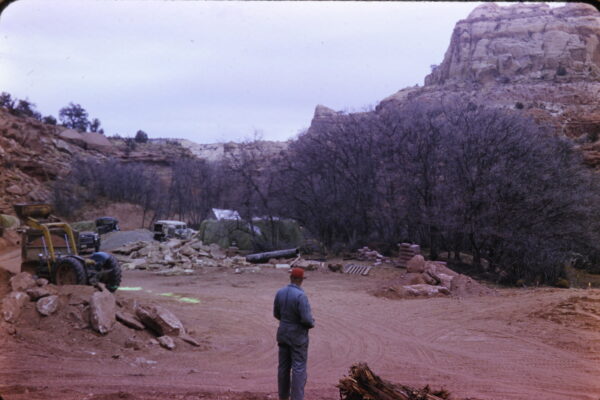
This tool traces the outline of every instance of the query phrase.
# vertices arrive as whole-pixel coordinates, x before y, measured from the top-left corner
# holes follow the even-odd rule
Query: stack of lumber
[[[443,390],[436,392],[431,391],[428,386],[422,389],[417,389],[402,385],[396,385],[383,380],[372,372],[366,363],[360,363],[353,365],[350,369],[350,376],[343,377],[337,386],[340,391],[340,400],[446,400],[450,399],[448,391]]]

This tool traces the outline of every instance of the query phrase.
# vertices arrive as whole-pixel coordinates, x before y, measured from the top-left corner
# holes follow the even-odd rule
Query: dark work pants
[[[279,399],[289,399],[291,390],[291,400],[303,400],[304,396],[304,388],[307,378],[307,360],[308,342],[300,346],[292,346],[282,343],[278,343],[279,349],[278,384]],[[290,383],[290,371],[291,373],[291,386]]]

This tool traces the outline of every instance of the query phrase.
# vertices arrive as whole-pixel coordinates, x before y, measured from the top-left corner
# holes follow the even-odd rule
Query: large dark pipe
[[[246,256],[246,261],[254,263],[258,263],[265,262],[273,258],[286,258],[295,257],[299,252],[298,248],[294,248],[290,249],[286,249],[267,252],[251,254]]]

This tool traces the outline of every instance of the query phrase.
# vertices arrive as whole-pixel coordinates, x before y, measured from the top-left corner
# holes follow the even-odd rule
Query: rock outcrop
[[[569,2],[565,6],[552,8],[545,4],[515,4],[507,6],[487,3],[474,9],[466,19],[457,23],[444,59],[425,79],[425,85],[405,88],[381,101],[375,110],[375,114],[400,107],[414,101],[438,102],[444,99],[458,97],[487,107],[519,110],[550,126],[554,126],[559,133],[576,141],[583,151],[585,162],[591,166],[600,166],[600,70],[600,12],[590,5]],[[316,109],[309,131],[349,121],[352,115],[339,113],[320,105]]]
[[[76,159],[90,159],[101,161],[109,159],[145,163],[158,169],[172,165],[179,158],[192,156],[189,151],[181,146],[158,144],[149,144],[139,145],[134,149],[129,149],[123,139],[109,139],[101,134],[90,132],[82,133],[59,126],[45,124],[33,118],[15,116],[0,107],[0,191],[4,194],[0,199],[0,213],[14,215],[13,204],[23,202],[47,202],[50,198],[50,184],[57,179],[68,175]],[[170,174],[169,167],[158,171],[161,176]]]
[[[523,82],[550,81],[561,82],[592,81],[600,79],[600,17],[598,11],[590,5],[574,3],[568,3],[563,7],[551,8],[545,3],[502,6],[491,3],[487,3],[478,7],[464,20],[458,22],[453,32],[450,45],[442,63],[425,78],[425,86],[432,85],[454,83],[458,84],[479,83],[484,85]]]

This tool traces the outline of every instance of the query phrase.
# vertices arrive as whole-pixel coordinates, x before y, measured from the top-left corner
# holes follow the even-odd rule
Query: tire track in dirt
[[[446,387],[457,397],[471,397],[489,400],[522,400],[536,398],[547,400],[597,400],[600,385],[595,379],[600,372],[596,360],[598,353],[583,353],[580,347],[553,346],[547,339],[553,335],[568,342],[580,331],[539,318],[529,317],[533,309],[550,306],[564,300],[566,296],[557,291],[523,292],[506,291],[509,295],[492,298],[393,300],[373,297],[366,291],[373,285],[374,279],[327,273],[311,273],[303,286],[309,298],[317,324],[310,334],[307,393],[316,399],[338,399],[335,385],[353,363],[365,360],[378,375],[393,382],[417,386]],[[209,343],[207,350],[181,346],[172,352],[156,347],[137,352],[123,350],[121,358],[111,359],[111,352],[90,356],[51,352],[60,369],[43,371],[38,354],[43,353],[43,345],[16,347],[2,356],[19,359],[17,370],[2,369],[2,376],[22,384],[48,385],[54,388],[88,387],[94,391],[147,389],[158,391],[180,389],[269,393],[276,398],[277,347],[275,341],[277,322],[272,315],[273,298],[276,291],[287,283],[287,276],[280,271],[268,269],[261,273],[236,275],[220,271],[192,277],[158,277],[138,271],[126,275],[125,286],[143,286],[144,291],[122,294],[143,303],[158,302],[174,312],[195,337]],[[200,299],[199,304],[185,304],[157,294],[170,292]],[[110,339],[110,333],[105,339],[84,336],[80,350],[92,349]],[[138,365],[134,360],[140,356],[157,362],[151,365]],[[589,340],[600,340],[600,333],[588,330]]]

